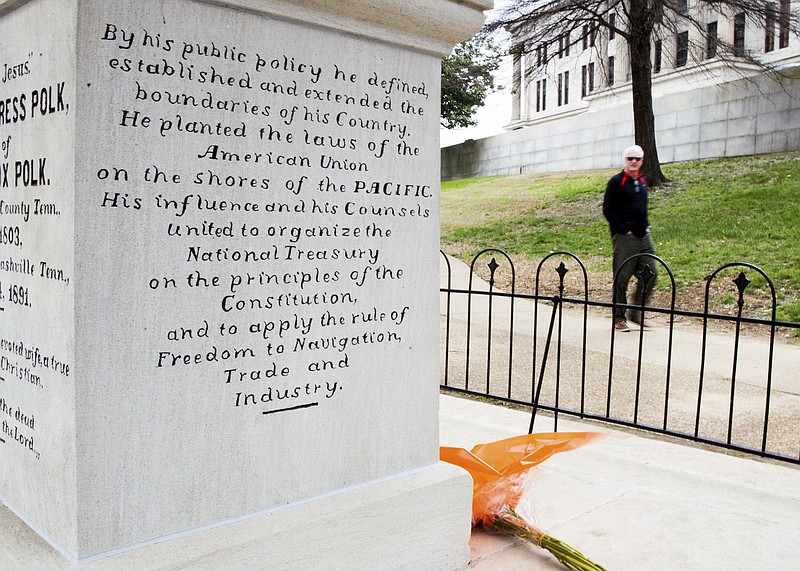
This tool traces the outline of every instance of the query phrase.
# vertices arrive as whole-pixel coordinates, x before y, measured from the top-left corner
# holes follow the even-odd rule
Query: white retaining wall
[[[780,84],[766,76],[761,76],[655,97],[656,135],[659,157],[662,163],[731,156],[749,155],[800,149],[800,68],[793,68],[791,78]],[[595,111],[589,110],[483,139],[467,141],[441,150],[441,177],[446,180],[483,176],[619,167],[623,150],[633,142],[633,116],[630,93],[623,96],[615,97],[612,104]]]

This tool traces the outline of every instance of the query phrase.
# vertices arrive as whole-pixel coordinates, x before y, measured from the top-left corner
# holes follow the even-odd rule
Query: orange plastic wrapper
[[[521,435],[489,443],[475,445],[470,451],[462,448],[440,447],[440,460],[465,468],[473,477],[473,505],[472,518],[473,524],[481,523],[490,529],[496,516],[506,506],[513,508],[517,506],[524,492],[527,471],[557,453],[573,450],[605,435],[601,433],[583,432],[562,432],[558,433],[542,433]]]

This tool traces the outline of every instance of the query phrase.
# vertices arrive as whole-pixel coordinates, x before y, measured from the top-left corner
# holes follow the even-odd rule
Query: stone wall
[[[380,568],[385,560],[397,568],[459,569],[467,566],[471,492],[468,474],[439,462],[438,423],[438,223],[440,60],[453,44],[478,30],[489,2],[266,0],[193,1],[32,0],[0,3],[0,500],[53,547],[15,546],[11,560],[34,561],[60,551],[67,566],[132,552],[135,570],[158,567],[160,556],[146,547],[175,537],[197,537],[168,567],[244,569]],[[254,526],[245,546],[230,550],[231,531],[197,535],[246,520]],[[4,568],[6,538],[18,533],[8,525],[0,531],[0,568]],[[313,504],[313,518],[296,518],[300,504]]]
[[[795,68],[782,85],[767,77],[740,80],[662,96],[655,99],[656,128],[659,157],[662,163],[721,157],[768,153],[800,149],[800,68]],[[594,112],[583,112],[492,137],[469,141],[442,149],[442,180],[451,180],[470,177],[617,167],[620,163],[620,154],[633,140],[634,128],[630,94],[615,99],[614,103]]]

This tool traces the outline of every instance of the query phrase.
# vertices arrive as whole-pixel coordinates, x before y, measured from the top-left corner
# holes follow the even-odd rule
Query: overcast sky
[[[510,99],[510,86],[503,91],[491,94],[487,99],[487,104],[476,113],[475,117],[478,121],[477,126],[447,130],[441,128],[440,135],[441,147],[458,144],[468,139],[477,139],[505,132],[503,126],[509,123],[511,114]]]
[[[510,124],[511,108],[512,66],[511,57],[504,57],[499,67],[495,73],[495,84],[504,88],[489,95],[485,104],[475,115],[478,125],[471,127],[448,130],[440,129],[440,146],[442,147],[458,144],[468,139],[477,139],[505,132],[502,126]]]

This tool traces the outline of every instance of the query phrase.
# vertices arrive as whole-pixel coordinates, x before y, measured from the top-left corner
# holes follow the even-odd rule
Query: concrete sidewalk
[[[625,431],[602,429],[609,436],[579,449],[554,456],[535,469],[532,493],[536,525],[579,550],[610,571],[717,570],[800,570],[795,542],[800,535],[800,466],[733,456],[720,452]],[[642,342],[643,387],[662,385],[670,341],[672,345],[671,378],[678,396],[670,411],[693,419],[701,357],[702,329],[691,323],[678,323],[671,341],[666,319],[658,317],[643,333],[633,323],[631,332],[614,335],[615,361],[635,367]],[[731,334],[710,332],[706,339],[705,375],[707,379],[704,406],[708,400],[726,419],[731,375],[735,364],[738,385],[745,385],[745,395],[738,389],[737,407],[744,405],[747,390],[760,402],[765,384],[770,344],[763,338],[744,336],[735,362]],[[441,445],[464,447],[527,433],[530,413],[443,394],[440,413]],[[800,447],[796,421],[800,416],[800,346],[777,341],[774,348],[772,385],[774,394],[772,414],[782,423],[779,431],[788,454],[796,454]],[[514,538],[496,535],[477,529],[473,531],[471,569],[481,571],[564,568],[548,553]],[[533,326],[533,301],[517,300],[512,329],[509,298],[494,296],[492,303],[492,329],[527,336],[514,350],[528,346]],[[583,338],[583,311],[564,307],[560,333],[565,356],[562,373],[567,383],[580,377],[577,367]],[[485,334],[488,317],[487,296],[472,296],[470,313],[465,295],[451,295],[449,313],[443,293],[441,315],[448,313],[455,328],[463,326],[469,317],[474,335]],[[607,378],[611,336],[611,319],[591,312],[587,316],[587,350],[600,358],[598,368],[588,372],[589,378]],[[463,262],[450,258],[451,288],[467,290],[471,272]],[[596,425],[565,420],[559,417],[559,431],[597,431]],[[540,303],[538,315],[539,336],[546,333],[552,308]],[[552,420],[539,414],[534,431],[552,431]],[[747,427],[757,442],[761,424],[754,418]],[[487,291],[489,285],[473,276],[472,289]],[[441,260],[440,286],[447,287],[446,264]]]
[[[532,494],[536,525],[576,548],[610,571],[715,571],[792,570],[800,568],[796,543],[800,535],[800,468],[734,456],[617,431],[603,430],[608,436],[576,450],[556,455],[534,469],[533,485],[526,493]],[[441,445],[469,448],[479,443],[492,441],[528,432],[529,413],[466,399],[443,395],[440,400]],[[475,528],[472,535],[470,568],[479,571],[564,569],[551,555],[516,538],[491,534]],[[597,431],[597,426],[559,420],[559,431]],[[538,432],[551,430],[550,420],[539,416],[534,430]]]

